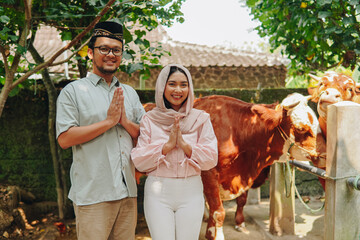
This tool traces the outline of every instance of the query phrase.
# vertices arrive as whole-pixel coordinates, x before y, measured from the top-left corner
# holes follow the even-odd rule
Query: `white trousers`
[[[194,176],[186,178],[167,178],[148,176],[146,180],[144,194],[144,208],[145,216],[150,233],[153,240],[198,240],[200,232],[204,209],[203,185],[200,176]]]

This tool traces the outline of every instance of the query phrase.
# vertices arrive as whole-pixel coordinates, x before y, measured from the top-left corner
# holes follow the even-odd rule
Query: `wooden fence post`
[[[326,179],[325,210],[325,218],[324,222],[325,226],[324,237],[325,240],[356,240],[360,239],[360,191],[357,191],[347,185],[345,177],[352,176],[360,174],[360,105],[352,102],[345,101],[328,106],[327,129],[327,160],[326,169],[327,175],[333,178],[338,178],[338,180]]]
[[[289,175],[289,171],[284,169],[285,163],[275,163],[271,166],[270,175],[270,222],[269,231],[274,235],[282,236],[284,234],[291,235],[295,235],[295,205],[294,190],[294,186],[293,182],[295,181],[294,174],[294,169],[291,170],[291,175],[292,177],[290,181]]]
[[[247,204],[252,205],[256,205],[260,204],[261,198],[261,191],[260,187],[254,189],[250,188],[248,191],[247,200]]]

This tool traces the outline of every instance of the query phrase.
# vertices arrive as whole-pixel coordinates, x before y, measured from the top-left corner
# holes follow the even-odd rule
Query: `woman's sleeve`
[[[218,161],[218,146],[217,139],[214,132],[211,122],[209,118],[203,125],[201,129],[200,128],[198,143],[193,146],[192,151],[191,160],[197,164],[198,164],[201,170],[208,170],[216,166]]]
[[[161,164],[169,164],[165,159],[165,155],[162,155],[162,149],[165,142],[160,144],[155,144],[151,142],[151,129],[150,120],[145,115],[142,119],[140,123],[140,134],[137,143],[136,147],[132,149],[131,153],[131,157],[134,164],[137,169],[141,172],[150,172],[157,168]]]

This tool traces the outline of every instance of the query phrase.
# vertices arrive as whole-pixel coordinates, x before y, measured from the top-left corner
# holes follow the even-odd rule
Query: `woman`
[[[203,187],[200,175],[202,170],[208,170],[217,165],[217,141],[211,123],[209,115],[201,110],[193,109],[194,96],[192,79],[188,70],[180,65],[172,64],[163,68],[158,77],[155,92],[156,107],[144,115],[140,124],[140,134],[137,145],[132,151],[131,156],[136,168],[142,172],[146,172],[148,176],[145,184],[144,197],[144,208],[146,220],[153,240],[197,240],[199,236],[204,208]]]

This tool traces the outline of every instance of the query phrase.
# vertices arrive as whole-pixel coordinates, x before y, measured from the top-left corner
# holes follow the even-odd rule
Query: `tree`
[[[65,50],[72,49],[75,53],[65,61],[69,61],[75,57],[77,52],[85,46],[89,35],[88,33],[100,19],[113,19],[121,23],[133,22],[150,31],[158,26],[158,24],[171,25],[175,18],[182,22],[180,7],[184,0],[171,1],[167,0],[154,2],[143,0],[122,1],[110,0],[105,4],[102,0],[80,1],[67,0],[57,1],[25,0],[21,1],[13,0],[6,0],[0,4],[0,51],[2,55],[0,59],[0,72],[4,73],[5,77],[0,79],[2,85],[0,96],[0,118],[6,101],[10,93],[15,94],[17,89],[24,84],[29,76],[40,71],[43,77],[43,82],[48,94],[49,104],[48,131],[55,176],[59,210],[59,217],[63,219],[66,204],[67,192],[65,173],[55,136],[55,120],[57,92],[47,70],[48,67],[65,62],[54,62]],[[145,78],[149,71],[150,63],[158,62],[158,58],[164,53],[153,47],[144,38],[144,30],[136,30],[134,39],[125,26],[124,31],[125,44],[124,58],[131,60],[129,64],[123,67],[124,71],[131,73],[139,69]],[[33,45],[36,32],[40,24],[53,26],[61,31],[62,39],[71,41],[49,59],[43,59]],[[78,57],[76,60],[81,76],[86,72],[87,62]],[[136,52],[130,49],[129,42],[133,42],[140,47],[141,58],[136,62]],[[26,58],[27,51],[31,53],[36,63],[29,63]]]
[[[353,70],[359,64],[360,46],[360,41],[359,37],[360,33],[358,13],[360,13],[360,2],[357,0],[312,0],[308,1],[294,0],[280,0],[276,1],[268,0],[246,0],[246,5],[251,8],[251,13],[255,19],[259,20],[260,24],[256,29],[261,37],[268,36],[272,51],[281,47],[283,54],[288,56],[291,61],[289,69],[289,73],[293,75],[307,73],[314,70],[319,71],[324,71],[341,64],[345,68],[349,67]]]

